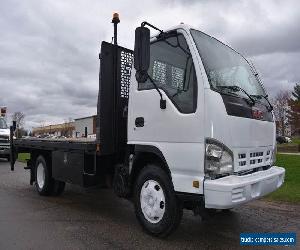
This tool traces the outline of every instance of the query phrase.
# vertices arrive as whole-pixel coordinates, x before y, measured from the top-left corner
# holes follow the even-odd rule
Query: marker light
[[[199,181],[193,181],[193,187],[195,188],[199,188],[200,184],[199,186]]]
[[[113,16],[112,22],[115,23],[119,23],[120,21],[119,17],[119,13],[115,12],[114,11]]]

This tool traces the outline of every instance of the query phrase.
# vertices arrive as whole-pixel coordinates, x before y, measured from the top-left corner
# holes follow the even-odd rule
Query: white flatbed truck
[[[210,209],[229,209],[261,197],[278,189],[284,183],[285,169],[274,165],[276,149],[274,115],[264,88],[253,68],[242,55],[216,39],[185,24],[163,31],[144,21],[135,31],[135,47],[134,51],[117,45],[117,25],[119,18],[115,14],[113,21],[115,28],[115,44],[101,42],[97,126],[97,138],[93,140],[57,140],[32,138],[11,140],[11,167],[13,171],[17,153],[31,153],[31,158],[25,167],[31,171],[31,184],[35,183],[36,190],[41,195],[58,195],[62,193],[66,182],[80,185],[86,187],[107,182],[109,175],[113,180],[111,184],[118,196],[130,199],[134,202],[136,215],[138,220],[147,233],[159,237],[165,237],[175,230],[181,220],[183,208],[192,210],[196,213]],[[158,30],[158,35],[150,37],[150,31],[148,27]]]

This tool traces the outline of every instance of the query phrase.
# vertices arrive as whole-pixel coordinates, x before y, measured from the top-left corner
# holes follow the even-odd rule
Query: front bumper
[[[241,176],[233,175],[214,180],[204,180],[204,189],[205,207],[208,208],[225,209],[232,208],[243,203],[253,200],[268,194],[274,191],[280,187],[284,183],[285,169],[283,168],[274,166],[267,170],[256,172],[252,174]]]

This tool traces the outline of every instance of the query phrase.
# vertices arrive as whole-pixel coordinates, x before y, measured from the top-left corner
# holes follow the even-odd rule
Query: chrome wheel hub
[[[37,183],[39,188],[42,189],[44,187],[45,181],[45,171],[44,167],[42,163],[39,163],[38,167],[37,165]]]
[[[165,211],[165,196],[163,190],[158,182],[154,180],[147,180],[143,185],[141,190],[140,197],[141,208],[145,218],[150,222],[152,223],[156,223],[160,222],[164,215]]]

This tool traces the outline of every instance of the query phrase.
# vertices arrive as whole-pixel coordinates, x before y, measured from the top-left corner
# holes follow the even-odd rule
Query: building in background
[[[75,132],[74,136],[77,137],[84,137],[85,135],[85,131],[87,128],[87,136],[90,137],[95,137],[96,135],[96,115],[91,116],[75,119],[74,123],[75,125]]]
[[[75,129],[74,122],[66,122],[66,123],[50,125],[33,128],[32,133],[33,136],[40,136],[51,135],[61,137],[59,136],[72,137]]]
[[[55,136],[59,137],[64,136],[69,138],[70,137],[85,137],[85,132],[87,129],[87,136],[90,137],[95,137],[96,135],[96,115],[92,115],[94,116],[82,117],[84,118],[78,118],[71,122],[66,122],[66,123],[43,126],[33,128],[32,132],[32,136],[36,136],[34,137],[41,136],[41,137],[48,136]]]

